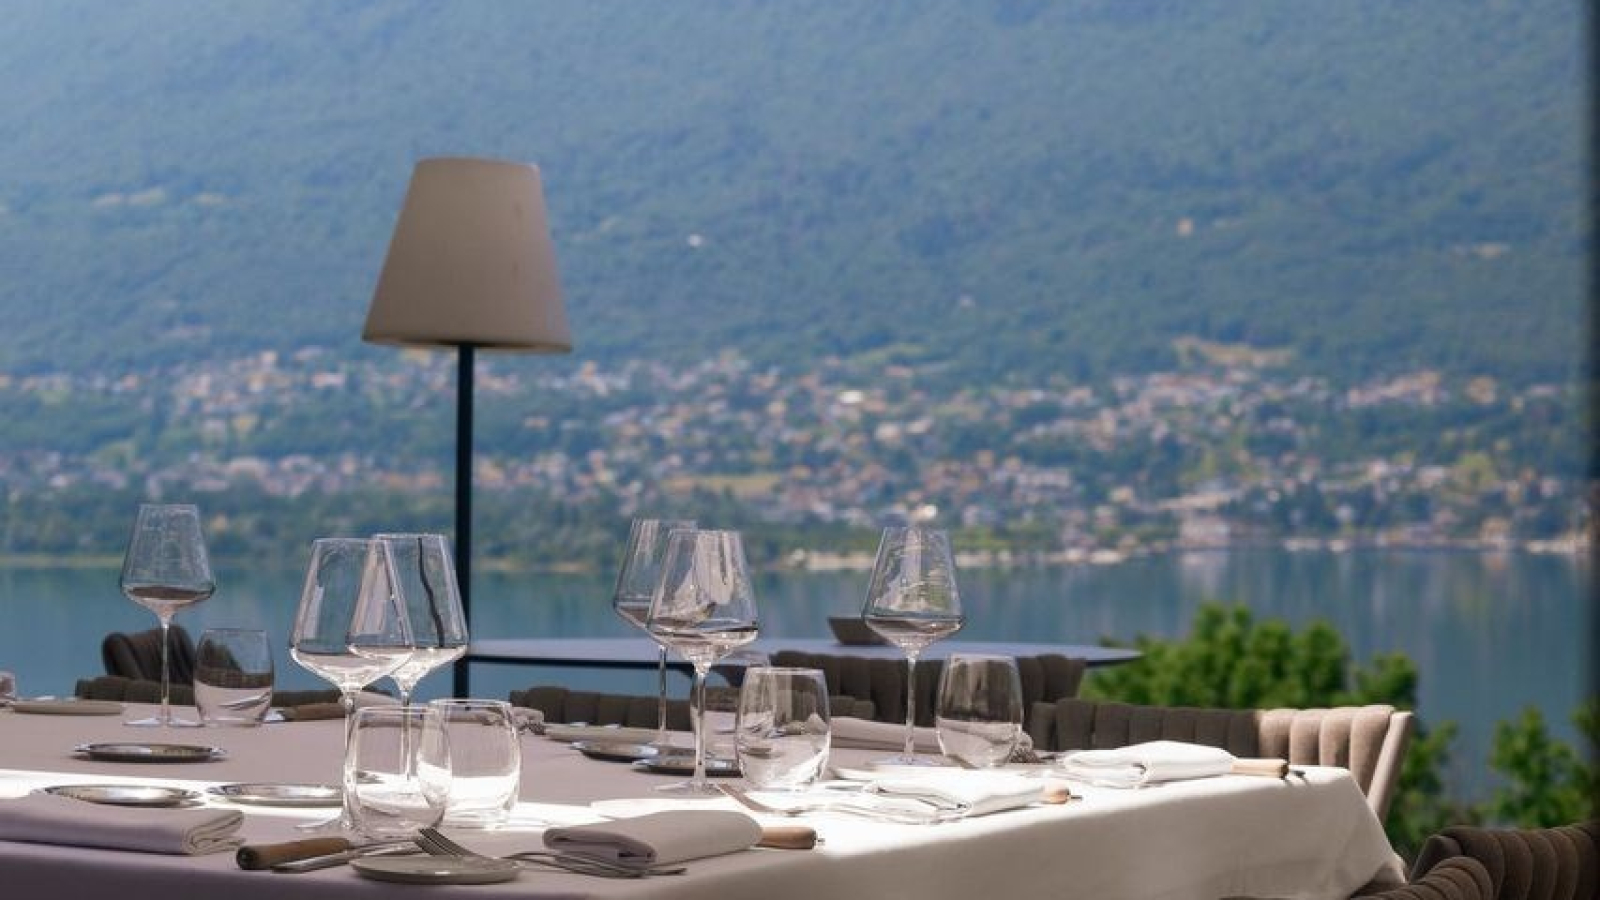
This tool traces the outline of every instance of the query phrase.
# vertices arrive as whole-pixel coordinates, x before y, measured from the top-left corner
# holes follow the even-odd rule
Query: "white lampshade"
[[[467,345],[486,349],[561,354],[572,349],[538,169],[527,164],[468,158],[432,158],[417,162],[376,288],[362,335],[364,341],[388,344],[445,347]]]

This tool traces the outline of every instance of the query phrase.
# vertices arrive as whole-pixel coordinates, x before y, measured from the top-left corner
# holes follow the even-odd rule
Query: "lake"
[[[1280,617],[1297,626],[1322,617],[1344,634],[1358,662],[1380,652],[1405,651],[1420,668],[1419,713],[1426,722],[1457,721],[1461,726],[1448,779],[1458,796],[1479,796],[1491,785],[1485,768],[1493,725],[1530,705],[1540,707],[1562,737],[1573,739],[1569,718],[1587,689],[1587,640],[1591,571],[1581,556],[1382,551],[1339,553],[1265,550],[1171,554],[1104,566],[963,571],[960,577],[969,623],[961,635],[970,639],[1082,643],[1184,634],[1201,604],[1220,601],[1245,603],[1261,617]],[[69,693],[76,678],[103,673],[98,644],[106,631],[150,628],[154,617],[119,594],[116,569],[92,567],[3,568],[0,576],[0,667],[16,672],[24,693]],[[631,632],[608,608],[609,576],[485,573],[474,577],[474,634],[478,637],[624,636]],[[259,569],[219,560],[217,595],[177,619],[196,636],[207,625],[267,628],[278,642],[279,685],[297,688],[321,684],[289,661],[285,647],[303,574],[295,568]],[[762,575],[757,585],[765,635],[825,637],[827,614],[856,613],[865,590],[866,573],[783,573]],[[536,683],[563,683],[591,689],[650,693],[654,674],[479,665],[473,672],[474,694],[503,697],[509,689]],[[436,673],[422,684],[421,697],[448,691],[448,676]],[[687,680],[677,678],[673,690],[686,695]]]

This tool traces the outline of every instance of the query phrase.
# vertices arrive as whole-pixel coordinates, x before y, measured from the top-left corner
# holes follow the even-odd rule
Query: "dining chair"
[[[1357,893],[1355,900],[1498,900],[1497,888],[1487,868],[1479,861],[1470,857],[1462,856],[1446,860],[1421,877],[1401,886],[1388,888],[1374,893]]]
[[[161,629],[156,628],[134,633],[111,632],[102,641],[102,658],[107,675],[139,680],[159,681],[161,677]],[[181,626],[173,625],[170,630],[170,665],[171,681],[174,686],[192,684],[195,662],[195,646],[190,636]]]
[[[88,679],[78,679],[73,693],[77,698],[142,703],[158,703],[160,699],[160,682],[147,679],[131,679],[118,676],[99,676]],[[312,704],[337,703],[341,695],[337,689],[274,691],[272,701],[273,707],[296,707]],[[171,703],[179,705],[192,705],[194,701],[192,684],[172,684],[171,689]]]
[[[510,691],[511,705],[541,710],[548,721],[561,723],[578,722],[599,725],[619,725],[627,727],[655,728],[658,718],[658,699],[654,696],[631,696],[571,690],[558,686],[536,686],[521,690]],[[873,705],[847,696],[836,696],[829,699],[831,715],[871,718]],[[691,731],[692,723],[689,702],[682,699],[672,699],[668,701],[668,728],[679,731]],[[708,708],[722,707],[731,711],[735,696],[725,690],[715,703],[708,698]]]
[[[1467,863],[1476,863],[1483,871],[1491,890],[1482,894],[1460,893],[1463,898],[1485,897],[1494,900],[1592,900],[1600,896],[1600,819],[1572,825],[1537,829],[1497,829],[1463,826],[1450,827],[1426,839],[1416,858],[1409,887],[1460,882],[1459,873],[1436,877],[1441,872],[1457,872],[1472,869]],[[1424,893],[1406,894],[1402,888],[1370,896],[1387,900],[1432,896]],[[1457,895],[1444,894],[1453,900]]]
[[[901,659],[868,658],[846,654],[811,653],[793,650],[778,650],[772,654],[773,665],[815,668],[823,672],[831,694],[848,696],[872,703],[877,721],[900,723],[905,722],[905,661]],[[1075,696],[1084,676],[1085,660],[1054,654],[1016,657],[1025,708],[1030,714],[1037,704],[1047,704]],[[917,666],[916,721],[918,725],[933,726],[937,690],[943,667],[942,660],[920,660]]]
[[[1282,758],[1291,764],[1339,766],[1350,770],[1380,821],[1384,818],[1398,783],[1405,752],[1415,722],[1412,712],[1385,705],[1323,709],[1247,709],[1241,710],[1148,706],[1073,698],[1035,706],[1028,720],[1030,735],[1038,749],[1055,751],[1122,747],[1154,740],[1173,740],[1219,747],[1239,757]]]

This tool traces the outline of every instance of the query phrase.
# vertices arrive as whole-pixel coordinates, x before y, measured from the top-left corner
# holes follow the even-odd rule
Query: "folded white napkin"
[[[852,717],[838,716],[831,719],[831,746],[835,747],[874,750],[898,751],[903,748],[905,737],[905,724],[884,723]],[[926,727],[915,727],[914,732],[915,751],[923,753],[937,753],[941,750],[935,729]]]
[[[238,810],[136,808],[101,805],[45,793],[34,793],[18,799],[0,801],[0,840],[142,851],[157,853],[198,855],[232,849],[243,842],[235,834],[244,819]]]
[[[1068,754],[1061,759],[1059,766],[1067,776],[1101,786],[1114,787],[1136,787],[1146,784],[1215,776],[1230,773],[1235,760],[1231,754],[1219,748],[1173,741],[1154,741],[1121,748],[1083,751]]]
[[[674,810],[597,824],[547,829],[543,842],[551,850],[580,854],[643,868],[739,851],[755,845],[762,838],[761,826],[745,813],[721,810]]]
[[[866,791],[883,798],[914,800],[931,806],[946,818],[978,816],[1029,805],[1042,799],[1044,784],[1038,779],[1007,772],[938,768],[923,772],[896,774],[890,777],[876,779],[867,786]]]
[[[543,735],[554,740],[567,742],[580,741],[610,741],[630,743],[649,743],[655,739],[656,731],[652,729],[610,726],[545,723]]]

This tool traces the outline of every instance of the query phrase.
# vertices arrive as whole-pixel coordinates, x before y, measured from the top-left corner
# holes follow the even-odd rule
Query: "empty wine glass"
[[[202,723],[172,717],[170,706],[170,651],[168,638],[172,619],[178,609],[196,604],[211,596],[215,588],[197,508],[186,504],[159,505],[142,504],[139,508],[127,548],[120,578],[120,586],[125,595],[157,616],[161,631],[161,703],[157,716],[125,723],[136,726],[172,726],[197,727]]]
[[[706,722],[705,715],[705,682],[712,665],[724,655],[756,638],[759,626],[753,590],[739,532],[710,530],[678,530],[671,533],[647,621],[650,632],[661,643],[679,652],[695,667],[694,705],[699,724],[695,731],[694,772],[690,781],[662,787],[663,791],[692,796],[711,796],[719,793],[705,777]]]
[[[356,695],[361,689],[394,671],[407,660],[412,652],[408,618],[391,588],[387,565],[371,540],[347,538],[315,539],[290,641],[291,656],[298,664],[339,688],[345,715],[347,753]],[[319,828],[334,824],[349,828],[351,820],[348,804],[338,819],[309,827]]]
[[[430,672],[457,659],[465,653],[468,645],[468,634],[449,544],[441,534],[378,534],[373,539],[375,551],[381,556],[397,599],[407,613],[414,650],[403,663],[390,674],[399,694],[402,705],[408,705],[418,682]]]
[[[964,623],[949,540],[944,531],[915,527],[886,527],[880,542],[862,616],[872,630],[907,654],[906,736],[902,755],[879,762],[901,765],[931,765],[933,761],[914,754],[916,663],[919,655],[928,645],[958,631]]]
[[[635,518],[630,525],[630,532],[612,598],[613,610],[623,619],[653,637],[648,627],[649,612],[655,588],[658,582],[670,531],[695,528],[693,520],[666,520]],[[669,747],[671,743],[667,726],[667,645],[658,641],[658,730],[652,745],[661,748]]]

